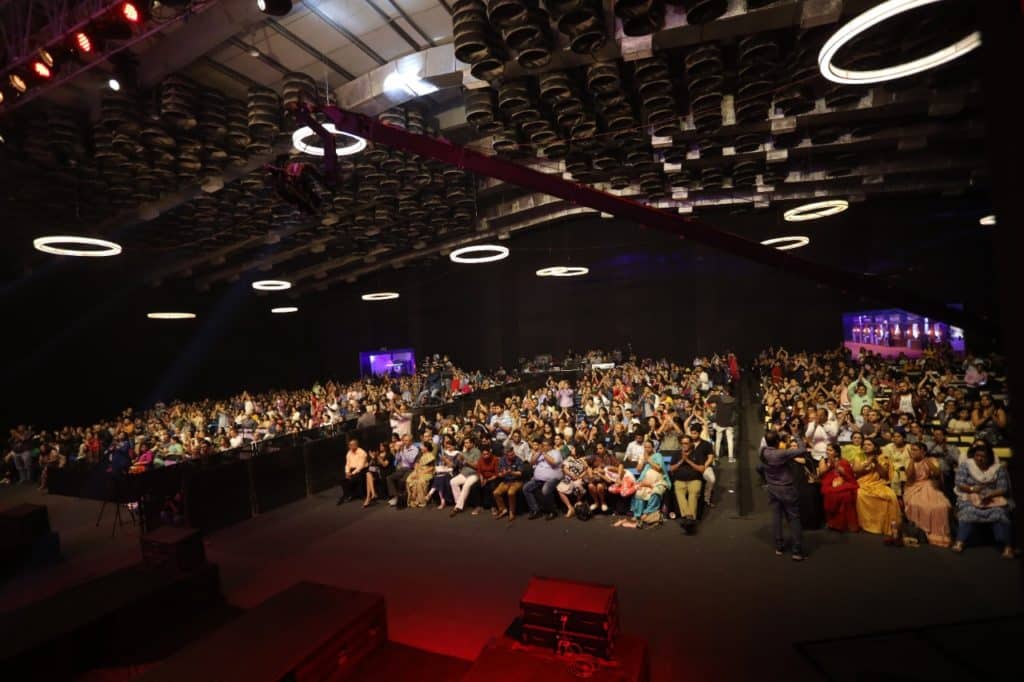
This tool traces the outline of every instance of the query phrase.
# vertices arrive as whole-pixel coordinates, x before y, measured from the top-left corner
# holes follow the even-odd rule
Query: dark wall
[[[357,282],[318,293],[256,295],[249,287],[249,276],[200,294],[188,279],[153,287],[143,284],[141,272],[125,272],[116,260],[73,259],[6,283],[1,299],[6,355],[0,383],[4,388],[0,426],[23,421],[45,424],[82,423],[162,399],[230,395],[244,388],[299,387],[325,377],[348,379],[358,375],[358,351],[412,346],[418,355],[444,353],[465,368],[487,368],[543,353],[563,354],[568,349],[631,347],[640,355],[681,359],[729,349],[744,358],[771,344],[804,349],[832,348],[840,340],[840,312],[889,304],[848,298],[793,276],[615,220],[588,218],[514,234],[510,259],[487,265],[456,265],[443,258],[399,269],[386,268]],[[966,239],[940,221],[912,224],[894,213],[890,220],[882,204],[872,216],[856,209],[809,228],[813,247],[795,253],[854,271],[875,270],[899,284],[926,290],[943,301],[991,301],[987,246],[974,226]],[[791,225],[768,226],[756,215],[714,217],[714,223],[753,239],[792,233]],[[585,265],[591,274],[580,278],[538,278],[534,271],[549,265]],[[195,310],[200,318],[183,322],[154,322],[144,316],[153,309]],[[360,301],[360,293],[399,290],[400,300],[374,303]],[[913,235],[914,248],[895,248],[885,238],[900,229]],[[270,315],[270,306],[296,304],[302,309],[295,315]],[[952,214],[949,225],[963,225],[964,217]]]

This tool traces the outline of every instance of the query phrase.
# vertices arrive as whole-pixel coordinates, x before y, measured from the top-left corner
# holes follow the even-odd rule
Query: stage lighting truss
[[[839,50],[869,29],[899,14],[943,0],[887,0],[851,20],[840,28],[827,40],[819,53],[818,62],[821,74],[830,81],[850,85],[863,85],[888,81],[910,76],[939,66],[967,54],[981,44],[981,31],[974,31],[958,41],[927,56],[900,64],[878,69],[857,71],[838,67],[833,62]]]
[[[310,126],[305,126],[296,130],[292,136],[293,147],[299,152],[315,156],[323,157],[325,153],[323,145],[310,144],[304,141],[315,134]],[[324,123],[323,128],[335,136],[340,136],[353,140],[350,144],[336,147],[336,155],[340,157],[358,153],[366,148],[367,143],[365,139],[339,131],[332,123]]]
[[[82,257],[106,257],[115,256],[122,253],[122,247],[114,242],[96,238],[67,235],[55,235],[36,238],[33,242],[34,248],[42,252],[56,255]],[[100,247],[87,249],[71,248],[62,245]]]
[[[196,318],[196,314],[189,312],[151,312],[147,314],[147,318],[158,320],[173,320],[192,319]]]
[[[810,241],[809,237],[805,236],[794,235],[792,236],[786,236],[768,239],[760,242],[763,246],[773,246],[778,250],[790,250],[804,247],[808,245]]]
[[[502,260],[508,257],[510,252],[508,248],[502,245],[490,244],[482,244],[478,245],[468,246],[453,250],[449,255],[450,260],[455,263],[474,264],[488,263]],[[466,257],[471,255],[479,253],[489,253],[492,255]]]
[[[283,291],[291,288],[292,284],[291,282],[280,280],[260,280],[252,283],[252,289],[260,291]]]
[[[983,226],[993,226],[997,224],[997,220],[995,214],[991,214],[983,217],[979,219],[979,224]]]
[[[786,222],[799,222],[819,219],[840,213],[847,210],[849,205],[846,200],[838,199],[809,203],[785,211],[783,218]]]
[[[364,301],[381,301],[399,299],[399,292],[376,292],[364,294],[360,297]]]
[[[575,277],[585,275],[589,273],[589,268],[578,266],[551,266],[537,270],[535,274],[539,277]]]
[[[283,307],[276,307],[271,309],[271,313],[276,314],[285,314],[294,313],[298,311],[298,307],[292,306],[287,306]]]

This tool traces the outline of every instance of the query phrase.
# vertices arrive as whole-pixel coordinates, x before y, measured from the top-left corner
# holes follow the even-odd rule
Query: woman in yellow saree
[[[873,440],[865,437],[860,451],[854,451],[850,460],[858,484],[857,499],[857,514],[861,529],[869,533],[891,535],[900,522],[901,516],[899,504],[895,493],[889,485],[890,467],[886,457],[880,453]]]
[[[406,480],[407,503],[409,507],[426,507],[428,500],[428,487],[433,478],[436,458],[436,449],[432,442],[426,441],[421,446],[421,452],[412,472]]]

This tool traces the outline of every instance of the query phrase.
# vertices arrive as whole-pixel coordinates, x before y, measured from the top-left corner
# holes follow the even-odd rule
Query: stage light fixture
[[[575,277],[585,275],[589,273],[589,268],[578,266],[551,266],[537,270],[536,275],[540,277]]]
[[[827,200],[805,204],[785,211],[784,216],[784,220],[788,222],[799,222],[819,219],[840,213],[848,209],[849,203],[845,200],[837,199],[835,200]]]
[[[364,301],[376,301],[393,300],[399,298],[399,292],[377,292],[364,294],[360,297]]]
[[[122,17],[128,22],[134,24],[139,22],[141,18],[141,13],[137,6],[131,2],[125,2],[122,6],[120,12]]]
[[[862,85],[893,80],[913,75],[937,67],[966,54],[981,45],[981,32],[976,30],[956,42],[925,57],[884,68],[858,71],[838,67],[832,62],[839,50],[869,29],[895,16],[943,0],[887,0],[852,19],[836,31],[825,43],[819,53],[818,62],[821,74],[829,81],[851,85]]]
[[[45,65],[50,68],[53,68],[55,64],[55,61],[52,53],[45,49],[40,49],[38,53],[39,60]]]
[[[995,214],[991,214],[983,217],[979,220],[979,224],[983,226],[993,226],[997,224],[997,220]]]
[[[189,312],[151,312],[147,314],[147,318],[159,320],[171,320],[192,319],[196,318],[196,314]]]
[[[104,257],[115,256],[122,253],[122,247],[114,242],[97,238],[67,235],[53,235],[36,238],[33,242],[34,248],[42,252],[57,255],[83,257]],[[69,248],[59,245],[70,245],[100,247],[92,249],[81,249]]]
[[[459,263],[473,264],[486,263],[502,260],[508,257],[510,252],[508,248],[502,245],[490,244],[482,244],[459,248],[450,253],[449,257],[452,262]],[[488,252],[493,255],[467,257],[467,254],[486,253]]]
[[[293,132],[292,139],[294,149],[302,153],[321,157],[326,154],[323,146],[317,146],[305,143],[305,139],[315,134],[310,126],[304,126]],[[334,135],[341,135],[355,141],[350,144],[343,146],[336,146],[336,156],[343,156],[355,154],[366,148],[367,144],[366,140],[357,136],[341,132],[331,123],[325,123],[323,126],[326,131]]]
[[[276,314],[284,314],[293,313],[298,311],[298,307],[292,306],[287,306],[283,307],[276,307],[271,309],[271,313]]]
[[[292,10],[292,4],[291,0],[257,0],[257,7],[262,13],[279,17],[287,15]]]
[[[261,280],[252,282],[252,289],[260,291],[281,291],[290,289],[292,285],[291,282],[280,280]]]
[[[794,235],[774,238],[761,241],[761,244],[767,246],[773,246],[778,250],[790,250],[800,248],[808,245],[810,241],[809,237],[805,236]]]
[[[110,78],[108,81],[108,87],[115,92],[120,91],[121,85],[117,78]]]
[[[93,44],[89,34],[83,31],[79,31],[74,34],[73,41],[73,47],[81,54],[91,54],[93,50]]]
[[[19,73],[10,73],[8,76],[8,82],[13,89],[19,93],[25,93],[28,88],[27,82],[25,80]]]
[[[37,60],[32,63],[32,72],[39,80],[49,80],[53,74],[51,70],[42,60]]]

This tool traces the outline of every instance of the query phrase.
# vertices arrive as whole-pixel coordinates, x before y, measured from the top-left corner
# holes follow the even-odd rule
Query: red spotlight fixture
[[[130,23],[134,24],[139,22],[141,18],[141,14],[136,5],[131,2],[125,2],[121,8],[121,16]]]
[[[93,44],[89,35],[83,31],[79,31],[74,34],[73,43],[74,48],[81,54],[90,54],[93,50]]]
[[[49,67],[41,60],[37,60],[32,63],[32,72],[40,79],[47,80],[51,78],[52,73]]]

